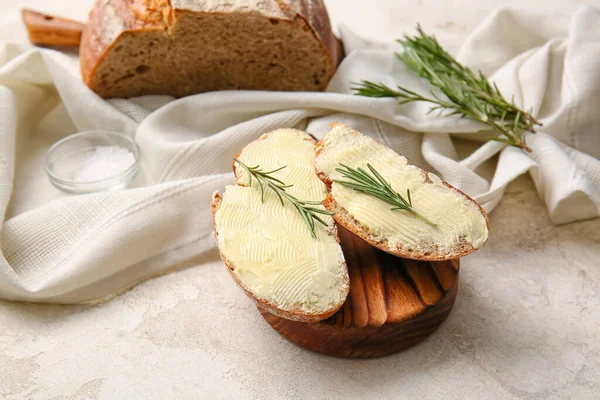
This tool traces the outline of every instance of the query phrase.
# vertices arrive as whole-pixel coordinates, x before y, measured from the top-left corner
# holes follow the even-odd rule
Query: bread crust
[[[345,228],[371,245],[379,249],[395,256],[411,259],[429,261],[441,261],[455,259],[462,257],[478,249],[474,247],[463,238],[455,250],[452,254],[443,253],[438,251],[437,247],[425,250],[412,249],[408,250],[402,249],[392,249],[388,244],[387,239],[378,239],[367,230],[345,209],[338,204],[331,193],[322,202],[325,208],[330,211],[335,213],[333,217],[337,222]],[[485,218],[487,229],[490,229],[489,219],[484,209],[474,200],[466,194],[443,180],[443,184],[476,205],[479,210]],[[331,190],[332,181],[324,172],[318,169],[315,164],[315,171],[323,183]],[[315,161],[323,150],[325,146],[321,139],[315,146]],[[419,171],[423,174],[425,182],[430,182],[429,173],[419,168]],[[335,128],[339,123],[335,122],[331,124],[331,129]],[[353,129],[353,134],[359,135],[361,134]],[[372,139],[382,146],[386,146],[374,139]]]
[[[234,272],[235,268],[227,258],[218,245],[219,241],[219,235],[216,224],[216,214],[219,209],[222,202],[222,198],[218,192],[213,192],[211,200],[211,205],[213,216],[213,230],[219,253],[222,260],[231,276],[237,284],[241,287],[248,297],[254,301],[259,307],[274,315],[290,320],[302,322],[317,322],[328,318],[335,314],[342,306],[346,300],[341,301],[336,307],[320,314],[308,313],[299,309],[293,309],[289,311],[282,310],[272,303],[258,298],[254,296],[247,286],[242,282]],[[350,287],[348,274],[346,272],[344,279],[346,290],[344,297],[345,300],[348,295]],[[340,243],[337,227],[334,222],[333,227],[333,232],[336,242]],[[232,165],[237,185],[244,186],[237,179],[237,174],[235,160]],[[241,149],[235,156],[237,159],[245,149]],[[317,140],[310,134],[314,144]],[[263,136],[257,140],[264,140]],[[346,267],[345,260],[342,265]]]
[[[82,34],[80,46],[80,64],[82,79],[92,89],[96,69],[110,49],[115,46],[121,35],[134,33],[139,30],[165,31],[173,20],[172,10],[169,0],[97,0],[89,13],[88,20]]]
[[[116,47],[123,36],[152,31],[168,33],[181,13],[232,13],[236,11],[234,6],[226,6],[235,2],[226,2],[199,0],[178,0],[190,6],[185,7],[171,0],[97,0],[89,13],[88,22],[83,30],[80,46],[80,66],[82,78],[86,85],[103,97],[110,97],[97,88],[97,70],[112,48]],[[260,12],[267,19],[290,24],[290,29],[310,30],[321,46],[329,61],[329,80],[333,75],[342,55],[340,42],[333,33],[328,13],[322,0],[291,0],[289,4],[281,0],[256,1],[261,7]]]

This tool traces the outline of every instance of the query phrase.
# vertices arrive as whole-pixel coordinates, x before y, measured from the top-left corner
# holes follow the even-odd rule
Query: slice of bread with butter
[[[319,215],[327,226],[316,223],[314,227],[315,239],[311,235],[311,230],[299,212],[287,198],[280,200],[275,191],[267,187],[262,191],[257,178],[250,180],[248,171],[234,160],[234,169],[237,185],[227,186],[222,196],[217,191],[212,196],[213,220],[217,242],[221,257],[233,278],[258,305],[273,314],[287,319],[308,322],[323,320],[334,314],[343,304],[349,292],[349,281],[347,269],[333,218],[327,215]],[[294,129],[281,129],[264,135],[248,145],[237,155],[236,160],[250,167],[259,166],[265,172],[282,168],[271,175],[290,186],[284,190],[299,200],[322,201],[327,195],[327,188],[314,171],[314,148],[316,141],[310,134]],[[323,209],[322,205],[314,205],[310,207]]]
[[[335,212],[334,217],[338,223],[375,247],[394,255],[406,258],[432,261],[454,259],[464,256],[478,249],[486,242],[489,232],[489,223],[485,211],[471,198],[435,175],[410,164],[406,158],[373,139],[343,124],[334,123],[330,132],[316,145],[315,169],[320,178],[330,189],[330,193],[323,203],[329,211]],[[407,194],[414,210],[419,215],[405,210],[392,210],[393,206],[376,197],[339,183],[345,179],[340,170],[340,164],[369,171],[369,164],[387,181],[393,190],[401,195]]]

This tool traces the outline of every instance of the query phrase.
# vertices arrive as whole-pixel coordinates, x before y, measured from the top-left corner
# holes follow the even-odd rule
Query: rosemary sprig
[[[321,209],[310,206],[322,205],[320,201],[305,201],[299,200],[295,197],[287,192],[286,189],[294,185],[288,185],[271,175],[287,167],[285,166],[269,171],[263,171],[259,165],[252,167],[248,166],[236,158],[233,159],[236,163],[246,170],[249,180],[249,186],[252,186],[252,177],[254,177],[260,186],[261,194],[261,200],[264,204],[264,198],[265,188],[270,188],[278,197],[282,206],[285,206],[283,199],[287,199],[296,209],[300,214],[306,223],[310,231],[312,237],[316,239],[315,224],[315,220],[326,227],[329,225],[316,214],[332,216],[334,213]]]
[[[375,197],[393,206],[390,210],[404,210],[408,211],[425,222],[435,227],[435,225],[416,211],[413,207],[409,188],[406,191],[406,198],[394,191],[390,184],[386,181],[372,165],[368,163],[367,166],[372,174],[372,176],[365,170],[360,167],[354,169],[344,164],[339,163],[342,168],[334,169],[349,181],[335,179],[332,181],[342,185]]]
[[[512,102],[507,101],[501,93],[496,84],[492,84],[481,71],[477,74],[467,67],[461,64],[442,47],[434,36],[428,35],[417,25],[418,35],[411,37],[405,34],[403,39],[396,40],[402,45],[404,51],[396,54],[398,58],[421,77],[429,81],[432,86],[430,98],[400,86],[395,90],[383,84],[366,80],[356,83],[357,87],[352,88],[358,95],[370,97],[392,97],[401,99],[400,104],[416,101],[428,102],[433,104],[429,112],[436,112],[444,116],[459,115],[463,118],[467,117],[486,124],[495,131],[499,132],[501,136],[489,138],[493,140],[530,151],[525,142],[524,134],[528,132],[535,133],[535,125],[543,125],[532,114],[521,109]]]

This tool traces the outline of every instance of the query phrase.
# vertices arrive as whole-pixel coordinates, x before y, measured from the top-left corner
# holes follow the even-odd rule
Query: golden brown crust
[[[173,14],[169,0],[97,0],[89,14],[87,23],[82,34],[80,48],[80,67],[83,80],[90,88],[94,89],[93,82],[96,70],[103,59],[122,34],[132,33],[138,30],[166,30],[173,20]]]
[[[341,45],[339,41],[333,33],[330,20],[325,6],[322,0],[310,1],[303,1],[298,1],[298,12],[297,16],[302,19],[311,30],[315,36],[325,48],[330,60],[330,71],[332,76],[341,60]],[[281,0],[276,0],[281,4]]]
[[[315,171],[320,180],[326,185],[329,190],[331,189],[332,182],[328,175],[327,175],[322,171],[316,168],[316,165],[315,167]],[[315,146],[315,159],[319,156],[322,151],[324,147],[324,144],[322,140],[319,140]],[[331,124],[331,129],[332,129],[339,124],[335,122]]]
[[[178,12],[193,12],[188,9],[172,7],[170,0],[97,0],[89,14],[88,21],[81,36],[80,53],[80,67],[83,80],[87,86],[96,91],[96,71],[112,47],[116,45],[122,35],[133,34],[137,31],[167,31],[173,24]],[[292,27],[301,27],[312,32],[322,46],[329,59],[329,79],[334,74],[335,70],[341,59],[341,47],[339,41],[333,33],[327,11],[322,0],[292,0],[291,6],[280,0],[269,0],[274,3],[265,9],[273,9],[273,16],[266,12],[264,18],[291,23]],[[192,11],[210,13],[223,12],[217,8],[211,9],[207,1],[203,6],[201,11]],[[107,97],[102,93],[98,93],[102,96]]]
[[[80,68],[82,79],[87,86],[91,88],[91,76],[93,76],[95,66],[99,60],[100,56],[105,49],[105,47],[97,43],[97,33],[93,33],[102,9],[96,7],[97,3],[89,13],[88,22],[82,32],[79,55],[80,61]]]
[[[317,314],[307,313],[299,309],[295,310],[287,311],[282,310],[272,303],[258,298],[251,293],[251,292],[238,277],[234,272],[235,268],[223,253],[218,245],[218,231],[216,225],[216,214],[221,205],[222,199],[219,193],[215,192],[212,196],[211,203],[213,218],[213,229],[218,250],[221,258],[231,276],[237,284],[241,287],[248,297],[254,301],[259,307],[274,315],[290,320],[302,322],[317,322],[328,318],[336,313],[342,306],[344,302],[340,302],[338,306],[323,313]],[[333,232],[337,243],[341,243],[338,233],[337,227],[334,223]],[[349,278],[346,273],[345,279],[346,295],[343,297],[346,298],[349,292]],[[236,165],[233,160],[232,165],[237,185],[242,185],[237,180]],[[239,157],[243,151],[243,148],[235,155],[235,159]],[[313,136],[309,134],[315,144],[316,140]],[[256,140],[264,140],[264,135],[263,137]]]
[[[399,257],[418,260],[431,261],[441,261],[460,258],[478,249],[469,244],[466,240],[462,239],[456,251],[450,255],[441,253],[437,253],[431,249],[426,250],[404,249],[393,249],[388,246],[387,239],[378,240],[369,232],[346,210],[336,202],[331,193],[322,202],[325,208],[330,211],[335,213],[333,217],[340,225],[378,249]],[[474,200],[469,196],[443,180],[444,185],[453,190],[477,206],[479,210],[485,218],[488,231],[490,228],[489,219],[484,209]],[[329,190],[331,189],[332,181],[323,171],[319,170],[315,167],[315,171],[317,175],[326,185]],[[315,146],[315,160],[324,149],[324,144],[321,139]],[[424,176],[425,182],[432,182],[429,177],[429,173],[423,170],[419,169]],[[331,125],[331,130],[341,124],[334,121]],[[384,145],[373,139],[382,146]]]
[[[235,160],[239,158],[243,150],[240,150],[234,157],[234,159],[232,159],[232,167],[236,180],[236,184],[240,185],[240,184],[237,180],[237,168]]]

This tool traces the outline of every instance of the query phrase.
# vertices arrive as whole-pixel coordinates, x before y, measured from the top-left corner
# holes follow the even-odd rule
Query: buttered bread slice
[[[308,322],[322,320],[334,314],[344,303],[349,291],[349,279],[334,220],[329,215],[317,214],[327,226],[318,223],[314,223],[314,238],[308,224],[291,201],[284,197],[280,200],[275,191],[268,187],[261,189],[258,178],[251,176],[242,165],[253,168],[259,166],[263,172],[278,170],[270,175],[289,186],[284,190],[298,200],[322,201],[327,196],[327,189],[314,172],[314,147],[316,140],[307,133],[292,129],[282,129],[264,135],[244,148],[238,155],[234,164],[237,186],[227,186],[222,198],[216,191],[212,199],[215,233],[221,257],[234,279],[259,306],[274,314],[288,319]],[[321,205],[309,205],[313,208],[325,210]]]
[[[323,203],[328,210],[332,211],[337,222],[375,247],[399,257],[434,261],[459,258],[480,248],[488,239],[489,225],[486,213],[474,200],[435,175],[408,163],[407,159],[386,146],[342,124],[333,124],[331,130],[316,146],[315,168],[319,176],[330,188],[330,193]],[[357,190],[361,183],[354,187],[345,183],[349,181],[346,167],[356,170],[360,169],[373,179],[368,178],[363,174],[357,179],[363,179],[369,187],[380,185],[377,174],[391,186],[391,190],[412,205],[406,209],[391,209],[395,207],[372,193]]]

